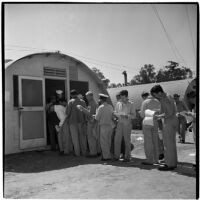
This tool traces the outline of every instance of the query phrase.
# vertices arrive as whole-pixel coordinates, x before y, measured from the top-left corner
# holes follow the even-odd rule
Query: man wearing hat
[[[77,107],[77,105],[82,105],[85,109],[86,107],[85,101],[82,100],[78,98],[78,94],[76,90],[72,90],[70,93],[71,95],[71,99],[68,103],[67,112],[66,110],[69,125],[72,141],[74,148],[75,154],[76,156],[80,156],[80,152],[82,155],[86,155],[87,146],[86,131],[86,127],[85,125],[86,121],[84,113],[80,111]]]
[[[56,90],[56,103],[62,105],[62,106],[66,106],[67,105],[67,101],[65,99],[63,95],[63,91],[61,90]]]
[[[124,135],[125,147],[125,157],[124,161],[130,161],[131,145],[131,139],[132,121],[133,117],[134,119],[135,113],[135,109],[133,103],[128,100],[128,91],[126,90],[122,90],[120,93],[121,101],[118,102],[115,109],[115,114],[118,118],[118,122],[115,136],[114,151],[114,155],[116,160],[118,160],[120,158],[121,148],[121,144],[122,138]]]
[[[110,160],[111,158],[111,141],[113,126],[114,125],[112,120],[113,118],[113,108],[109,103],[108,105],[107,100],[108,96],[104,94],[99,94],[99,97],[101,104],[97,110],[95,117],[96,120],[98,121],[100,129],[100,142],[102,153],[102,160]]]
[[[178,131],[180,142],[181,143],[185,143],[185,137],[187,126],[187,121],[184,115],[179,114],[183,111],[188,111],[187,107],[186,106],[183,101],[180,100],[180,95],[176,94],[175,94],[173,95],[176,107],[178,120],[179,124],[178,125]]]
[[[88,103],[88,108],[89,114],[87,118],[87,136],[89,148],[90,153],[89,156],[94,157],[92,156],[97,156],[97,153],[100,153],[98,149],[98,145],[97,130],[97,122],[93,117],[96,113],[98,106],[93,97],[93,93],[90,91],[89,90],[86,94],[86,96]]]

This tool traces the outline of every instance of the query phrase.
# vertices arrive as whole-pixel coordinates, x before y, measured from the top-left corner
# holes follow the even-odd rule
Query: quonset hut
[[[88,68],[84,63],[74,58],[64,54],[58,53],[47,52],[45,53],[39,53],[26,56],[13,62],[6,63],[5,74],[5,133],[4,137],[5,145],[5,154],[8,154],[31,150],[48,148],[49,142],[49,138],[46,126],[46,117],[45,106],[48,98],[58,89],[63,90],[66,99],[69,100],[70,96],[70,90],[75,89],[84,96],[87,91],[89,90],[93,91],[95,100],[98,100],[98,93],[103,93],[108,94],[102,82],[93,71]]]

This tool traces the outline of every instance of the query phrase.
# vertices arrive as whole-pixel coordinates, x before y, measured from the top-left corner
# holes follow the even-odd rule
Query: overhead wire
[[[193,37],[191,25],[190,20],[189,13],[188,9],[187,4],[185,5],[187,17],[189,28],[190,35],[192,43],[194,53],[194,57],[196,60],[196,54],[194,42]]]
[[[66,54],[73,56],[79,57],[83,60],[87,60],[85,61],[95,64],[99,66],[100,64],[102,67],[104,63],[104,67],[106,63],[107,67],[109,64],[109,68],[111,68],[119,71],[123,71],[122,67],[123,68],[125,68],[123,69],[129,72],[134,73],[136,72],[134,71],[129,70],[134,68],[132,68],[128,67],[117,64],[115,64],[110,62],[98,60],[99,59],[90,58],[76,54],[72,52],[67,51],[69,52]],[[25,46],[15,45],[7,44],[9,45],[5,45],[8,46],[18,48],[25,48],[29,50],[19,49],[6,49],[6,50],[23,51],[30,51],[37,50],[48,51],[52,51],[54,50],[44,49],[29,47]],[[111,65],[113,66],[110,66]]]
[[[155,5],[151,4],[152,7],[155,14],[158,19],[165,34],[169,44],[173,53],[177,60],[179,60],[180,57],[180,59],[185,63],[186,63],[179,51],[176,46],[174,42],[167,31],[165,26],[161,18]],[[179,58],[177,57],[179,56]]]

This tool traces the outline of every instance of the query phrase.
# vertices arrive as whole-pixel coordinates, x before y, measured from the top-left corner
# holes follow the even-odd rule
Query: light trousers
[[[124,136],[125,148],[125,159],[129,159],[130,158],[131,148],[131,135],[132,125],[130,121],[126,121],[128,122],[118,122],[115,135],[114,150],[114,154],[115,158],[119,159],[120,158],[121,150],[122,137]]]
[[[60,151],[64,151],[65,154],[68,154],[72,152],[73,150],[72,141],[70,133],[68,124],[66,123],[68,122],[65,122],[60,129],[60,132],[59,130],[57,137],[58,139],[58,143]]]
[[[75,153],[76,156],[80,156],[80,152],[83,156],[84,155],[86,154],[87,146],[86,129],[86,125],[83,123],[73,123],[75,124],[70,124],[70,131],[73,145]]]
[[[95,122],[91,123],[93,122],[88,122],[87,125],[87,138],[89,147],[90,155],[96,155],[97,153],[97,147],[98,147],[97,145],[98,139],[96,124]]]
[[[185,140],[186,131],[186,127],[187,123],[186,118],[184,116],[180,116],[179,118],[178,116],[178,132],[182,140]]]
[[[158,127],[156,126],[143,125],[144,143],[144,149],[147,160],[147,162],[152,163],[150,164],[157,163],[159,159],[160,150],[159,147],[159,142]]]
[[[111,125],[100,125],[100,143],[102,154],[103,159],[111,159],[111,145],[112,129],[113,129]]]
[[[163,129],[163,136],[164,150],[165,162],[167,166],[172,167],[176,167],[177,165],[177,156],[176,139],[176,133],[178,126],[178,120],[176,116],[169,118],[164,120]]]

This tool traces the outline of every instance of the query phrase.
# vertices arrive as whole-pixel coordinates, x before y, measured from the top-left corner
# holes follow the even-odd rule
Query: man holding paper
[[[160,102],[156,99],[151,96],[149,96],[142,102],[140,114],[143,119],[143,124],[144,144],[144,149],[147,160],[141,164],[150,165],[151,165],[155,163],[158,163],[159,157],[159,142],[158,127],[158,123],[153,117],[156,112],[160,111]]]
[[[162,130],[163,136],[164,149],[165,165],[160,167],[159,166],[159,170],[166,170],[164,171],[176,169],[177,165],[177,157],[176,138],[176,133],[178,124],[178,120],[176,116],[176,110],[173,98],[165,93],[160,85],[155,85],[151,90],[151,95],[160,101],[161,105],[161,110],[160,114],[156,114],[154,115],[154,119],[164,119],[163,128],[163,132]]]
[[[121,101],[120,101],[116,104],[115,113],[114,113],[118,118],[118,122],[116,130],[114,146],[114,155],[116,160],[119,160],[121,151],[121,147],[122,137],[124,137],[125,145],[125,157],[124,161],[130,161],[131,145],[131,139],[132,121],[133,117],[134,119],[135,113],[135,109],[133,103],[128,100],[128,91],[126,90],[122,90],[120,93]]]

